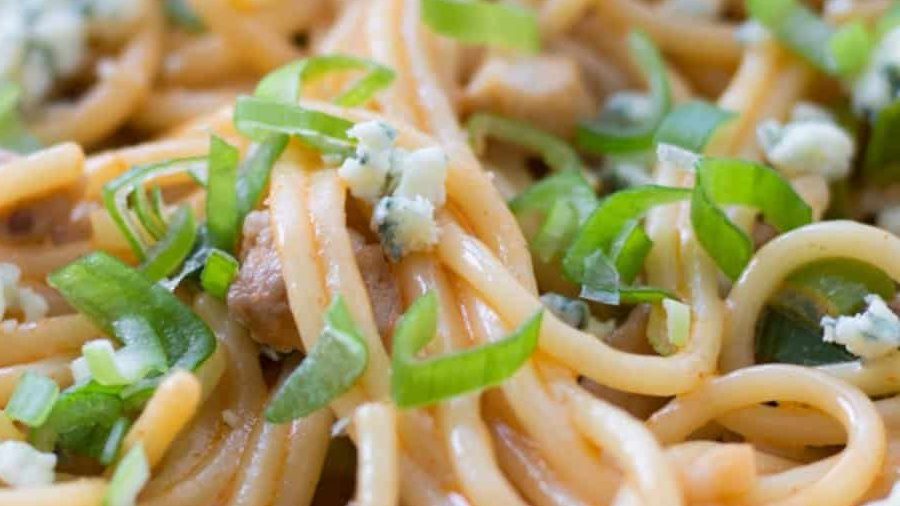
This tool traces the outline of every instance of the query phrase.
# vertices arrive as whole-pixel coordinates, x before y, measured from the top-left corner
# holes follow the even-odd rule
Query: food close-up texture
[[[889,0],[0,0],[0,506],[900,506],[900,2]]]

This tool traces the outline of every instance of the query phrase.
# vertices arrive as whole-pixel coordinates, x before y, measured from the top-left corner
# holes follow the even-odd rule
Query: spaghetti
[[[891,144],[900,123],[896,70],[900,64],[900,7],[882,0],[827,3],[820,11],[793,0],[521,0],[136,0],[109,5],[101,0],[0,2],[0,14],[35,18],[34,28],[0,19],[0,37],[22,51],[0,59],[0,419],[0,505],[285,506],[316,504],[396,505],[889,505],[899,501],[900,349],[897,149]],[[66,33],[81,51],[68,64],[43,24],[80,28]],[[38,41],[57,66],[35,62]]]

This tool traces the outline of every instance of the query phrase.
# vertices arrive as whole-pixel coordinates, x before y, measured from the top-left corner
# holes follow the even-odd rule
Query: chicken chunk
[[[254,339],[279,351],[287,351],[298,348],[301,342],[298,331],[289,307],[280,259],[273,245],[267,212],[253,212],[245,219],[243,230],[243,240],[240,271],[229,291],[227,300],[228,305],[239,321],[250,330]]]
[[[288,351],[300,347],[301,340],[289,306],[280,259],[274,247],[267,212],[253,212],[246,218],[243,228],[243,243],[241,249],[241,268],[228,293],[228,305],[240,322],[250,329],[254,340],[280,351]],[[398,290],[380,245],[376,243],[368,243],[362,235],[351,231],[351,237],[356,261],[370,297],[377,327],[382,336],[389,336],[401,311],[401,303]]]
[[[593,117],[597,111],[596,103],[589,93],[576,63],[568,57],[557,55],[540,55],[514,58],[492,57],[480,68],[466,88],[463,97],[463,106],[470,111],[488,111],[528,122],[563,137],[570,137],[573,133],[578,120]]]
[[[400,315],[402,308],[399,293],[390,269],[389,265],[384,256],[383,250],[378,243],[367,243],[363,236],[355,232],[350,233],[356,260],[370,299],[376,324],[380,334],[384,338],[391,335],[393,327]],[[385,345],[391,345],[387,341]]]

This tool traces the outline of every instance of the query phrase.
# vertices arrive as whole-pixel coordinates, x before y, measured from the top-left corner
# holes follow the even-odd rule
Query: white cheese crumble
[[[347,158],[338,170],[339,176],[345,180],[352,195],[358,198],[374,203],[382,196],[386,188],[389,174],[395,162],[395,150],[393,146],[398,132],[384,122],[370,121],[356,124],[348,131],[348,135],[358,140],[355,156]]]
[[[55,479],[54,469],[57,461],[56,454],[39,452],[28,444],[20,441],[5,441],[0,444],[0,480],[10,486],[15,488],[32,487],[52,484]]]
[[[900,320],[894,312],[889,309],[883,299],[877,295],[871,294],[864,297],[868,306],[863,312],[853,316],[823,317],[820,323],[824,330],[823,340],[843,345],[849,352],[857,356],[868,359],[878,358],[893,352],[900,346]]]
[[[143,0],[0,0],[0,79],[18,83],[23,88],[23,101],[26,107],[32,107],[46,97],[52,90],[57,80],[73,77],[87,60],[87,50],[93,27],[106,30],[113,25],[122,27],[137,19],[143,12]],[[119,31],[121,37],[127,36],[128,32]]]
[[[894,100],[900,92],[896,84],[897,80],[897,75],[900,71],[900,26],[885,34],[872,56],[866,69],[853,84],[852,91],[852,103],[854,110],[858,114],[875,114]]]
[[[21,276],[21,271],[16,265],[8,263],[0,263],[0,320],[1,322],[8,311],[17,310],[23,314],[25,321],[32,322],[45,317],[49,310],[49,306],[46,300],[39,294],[30,288],[20,286]]]
[[[442,206],[446,201],[445,183],[448,160],[442,149],[434,147],[417,150],[411,153],[402,160],[400,182],[392,195],[409,199],[421,197],[430,202],[436,207]]]
[[[825,0],[823,7],[823,13],[825,17],[831,17],[846,14],[851,12],[854,6],[853,0]]]
[[[434,216],[435,208],[431,202],[419,196],[412,198],[390,196],[381,199],[375,209],[372,218],[373,227],[380,236],[383,248],[392,260],[397,261],[410,252],[419,251],[426,251],[436,244],[438,239],[438,229]]]
[[[852,160],[855,150],[855,143],[852,137],[842,128],[808,106],[795,113],[795,119],[785,125],[773,120],[762,121],[757,130],[758,140],[768,159],[779,171],[788,176],[797,176],[803,174],[819,174],[831,181],[844,178],[850,173]]]
[[[435,217],[435,210],[446,202],[445,184],[448,160],[442,149],[435,147],[424,148],[410,152],[395,146],[397,132],[387,124],[377,121],[356,124],[347,133],[358,140],[355,156],[346,158],[337,173],[346,183],[351,194],[375,205],[371,225],[373,230],[379,234],[383,249],[394,262],[410,252],[425,251],[434,246],[438,239],[438,229]]]

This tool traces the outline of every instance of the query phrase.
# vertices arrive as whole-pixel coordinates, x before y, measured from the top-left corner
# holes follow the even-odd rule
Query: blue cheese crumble
[[[877,295],[872,294],[864,297],[868,306],[863,312],[853,316],[825,317],[820,321],[824,331],[823,340],[827,342],[841,344],[851,353],[859,357],[867,359],[874,359],[894,352],[900,345],[900,320],[894,312],[889,309],[883,299]]]
[[[862,115],[875,115],[900,95],[900,40],[900,28],[895,28],[884,35],[874,52],[865,71],[857,78],[852,87],[852,103],[855,113]]]
[[[112,37],[123,38],[128,36],[131,24],[141,16],[144,5],[142,0],[0,0],[0,79],[17,83],[23,88],[23,101],[26,108],[34,107],[49,95],[58,80],[73,77],[83,66],[87,59],[88,44],[91,38],[107,40]]]
[[[41,452],[24,442],[11,440],[0,443],[0,481],[15,488],[33,487],[52,484],[55,479],[54,469],[58,458],[52,453]]]
[[[848,132],[835,123],[828,112],[809,104],[804,104],[795,108],[790,121],[783,125],[775,120],[767,120],[758,125],[757,134],[759,144],[763,149],[769,162],[782,173],[791,177],[806,174],[818,174],[830,181],[839,180],[849,175],[852,160],[855,150],[855,142]]]
[[[432,147],[409,151],[396,147],[397,131],[390,126],[377,120],[356,124],[347,133],[358,141],[355,154],[345,159],[338,170],[338,174],[345,182],[352,195],[374,205],[371,227],[379,235],[384,251],[395,262],[410,252],[427,251],[438,242],[438,228],[434,212],[446,202],[445,184],[448,160],[442,148]]]

